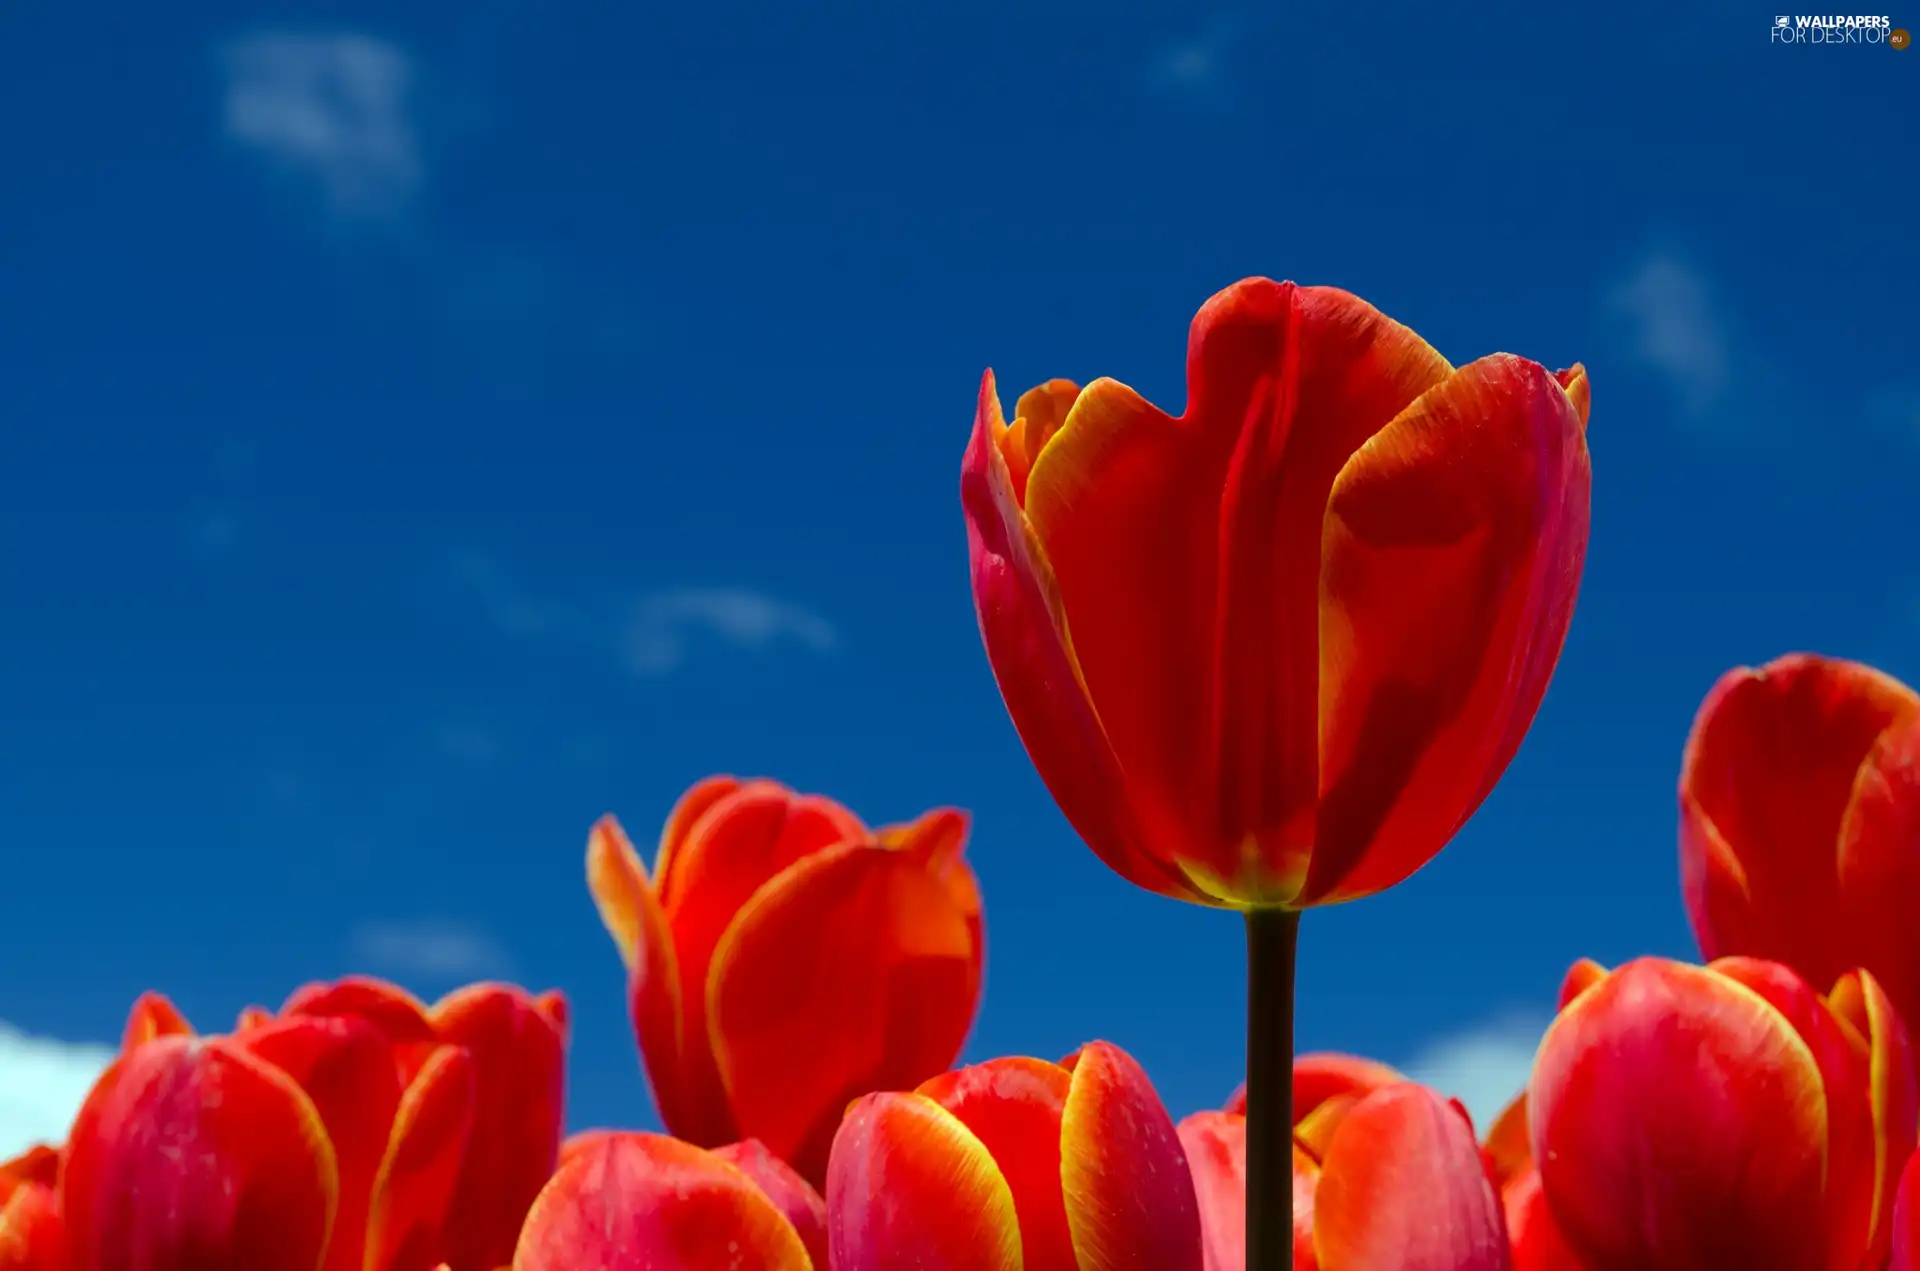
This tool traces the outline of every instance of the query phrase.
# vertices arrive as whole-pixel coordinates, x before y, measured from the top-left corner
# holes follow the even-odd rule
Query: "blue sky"
[[[972,808],[990,937],[988,997],[969,1054],[1058,1053],[1098,1036],[1134,1050],[1178,1114],[1220,1100],[1241,1076],[1240,924],[1130,890],[1076,843],[1031,771],[998,700],[974,629],[956,481],[980,370],[991,364],[1009,393],[1046,377],[1115,375],[1177,410],[1186,322],[1211,291],[1254,273],[1354,289],[1461,361],[1499,349],[1593,373],[1594,540],[1571,641],[1534,733],[1487,806],[1434,865],[1394,893],[1307,919],[1300,1039],[1415,1064],[1458,1088],[1505,1087],[1569,960],[1692,951],[1676,891],[1673,779],[1691,711],[1722,669],[1799,648],[1858,657],[1919,683],[1920,327],[1907,132],[1920,111],[1920,51],[1770,46],[1771,10],[1485,7],[1473,18],[1412,5],[1209,11],[1181,4],[572,6],[474,5],[12,7],[0,43],[0,112],[11,121],[0,313],[0,928],[0,1067],[15,1132],[61,1100],[110,1038],[136,992],[158,986],[209,1027],[306,979],[368,969],[432,994],[472,974],[564,987],[576,1003],[573,1122],[651,1125],[613,954],[580,877],[586,828],[608,810],[647,840],[682,787],[711,771],[771,775],[890,821],[945,802]]]

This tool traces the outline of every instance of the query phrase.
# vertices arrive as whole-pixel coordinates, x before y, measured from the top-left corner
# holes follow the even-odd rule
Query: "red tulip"
[[[42,1145],[0,1165],[0,1271],[65,1271],[64,1238],[56,1185],[60,1153]]]
[[[1295,1125],[1293,1155],[1294,1271],[1507,1271],[1509,1261],[1500,1205],[1464,1109],[1387,1067],[1345,1055],[1302,1056],[1294,1068]],[[1198,1191],[1207,1244],[1206,1271],[1245,1271],[1245,1119],[1229,1102],[1229,1111],[1197,1113],[1179,1126]]]
[[[987,373],[961,478],[979,623],[999,688],[1036,768],[1076,830],[1112,869],[1145,888],[1201,903],[1295,909],[1365,896],[1406,878],[1437,853],[1480,804],[1508,764],[1538,708],[1566,635],[1589,535],[1588,382],[1581,366],[1557,373],[1504,353],[1454,369],[1414,333],[1343,291],[1251,278],[1212,297],[1191,325],[1186,414],[1170,417],[1115,380],[1054,381],[1021,397],[1009,426]]]
[[[100,1078],[75,1121],[59,1183],[69,1271],[222,1271],[425,1271],[445,1263],[454,1271],[492,1271],[508,1259],[523,1215],[551,1166],[558,1146],[565,1009],[561,999],[497,985],[473,985],[429,1010],[393,985],[358,979],[300,989],[277,1017],[251,1009],[232,1035],[200,1038],[164,998],[149,993],[130,1014],[122,1057]]]
[[[977,883],[961,855],[968,821],[951,808],[930,812],[911,824],[870,831],[844,807],[821,796],[802,796],[774,783],[718,777],[698,784],[685,795],[668,820],[651,880],[620,826],[608,817],[595,826],[588,845],[588,880],[603,920],[627,961],[635,1030],[662,1120],[671,1134],[707,1148],[754,1137],[816,1184],[823,1178],[832,1136],[849,1101],[874,1089],[905,1089],[945,1069],[960,1051],[978,1004],[984,953]]]
[[[909,1266],[931,1271],[1201,1271],[1203,1262],[1193,1184],[1174,1126],[1143,1070],[1111,1044],[1090,1043],[1062,1066],[1026,1058],[997,1059],[935,1078],[912,1093],[878,1093],[863,1098],[850,1109],[834,1141],[826,1195],[832,1271],[888,1271]]]
[[[1907,1022],[1920,1020],[1920,926],[1912,918],[1920,903],[1920,694],[1867,666],[1798,654],[1756,670],[1740,668],[1723,677],[1702,705],[1686,749],[1679,788],[1684,895],[1697,937],[1707,958],[1742,954],[1784,962],[1814,983],[1827,984],[1857,966],[1872,972]]]
[[[665,1136],[634,1132],[599,1132],[575,1142],[531,1209],[512,1259],[512,1271],[673,1271],[708,1267],[730,1271],[826,1271],[826,1261],[815,1259],[778,1199],[782,1195],[791,1205],[805,1188],[810,1201],[800,1207],[817,1218],[819,1201],[802,1180],[768,1156],[748,1150],[732,1158]],[[780,1196],[764,1191],[763,1177],[772,1178]]]
[[[552,1172],[563,1133],[565,1059],[570,1020],[566,998],[556,990],[533,995],[516,986],[482,982],[456,990],[429,1007],[394,986],[372,979],[352,977],[338,982],[311,984],[291,995],[281,1015],[364,1018],[382,1028],[405,1057],[410,1050],[415,1062],[432,1047],[456,1047],[467,1057],[472,1075],[475,1114],[464,1150],[459,1153],[448,1210],[454,1217],[443,1232],[439,1255],[456,1271],[493,1271],[510,1260],[523,1217]]]
[[[1533,1157],[1553,1224],[1590,1271],[1697,1271],[1738,1266],[1746,1271],[1846,1271],[1882,1265],[1889,1248],[1894,1185],[1913,1148],[1920,1117],[1904,1028],[1870,974],[1849,972],[1824,999],[1784,964],[1741,958],[1720,959],[1706,968],[1644,957],[1608,974],[1577,967],[1571,1000],[1548,1030],[1537,1057],[1528,1098]]]

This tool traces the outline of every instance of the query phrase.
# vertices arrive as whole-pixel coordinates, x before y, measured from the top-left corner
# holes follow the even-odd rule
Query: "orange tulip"
[[[1294,1271],[1508,1271],[1509,1257],[1499,1200],[1464,1109],[1380,1063],[1343,1055],[1302,1055],[1294,1067],[1293,1230]],[[1196,1183],[1206,1240],[1206,1271],[1245,1271],[1246,1122],[1236,1095],[1224,1111],[1196,1113],[1179,1126]]]
[[[60,1154],[50,1147],[38,1146],[11,1160],[0,1164],[0,1271],[65,1271],[64,1239],[56,1186]]]
[[[1883,1265],[1890,1247],[1895,1183],[1913,1150],[1919,1114],[1904,1028],[1871,975],[1850,971],[1824,999],[1786,965],[1732,957],[1701,967],[1643,957],[1608,974],[1589,962],[1574,968],[1565,1006],[1541,1042],[1528,1096],[1532,1155],[1551,1222],[1587,1271],[1718,1271],[1849,1271]]]
[[[511,1271],[664,1271],[710,1267],[730,1271],[826,1271],[826,1262],[811,1255],[789,1213],[818,1224],[819,1199],[798,1176],[749,1144],[731,1157],[658,1134],[603,1131],[578,1137],[531,1209],[512,1259]],[[762,1182],[767,1179],[795,1210],[784,1209]]]
[[[963,812],[936,809],[910,824],[870,831],[847,809],[824,797],[799,795],[774,783],[717,777],[692,787],[668,819],[651,879],[619,824],[606,817],[591,832],[587,856],[589,887],[630,971],[630,1000],[635,1030],[662,1121],[673,1135],[706,1148],[755,1138],[817,1185],[823,1178],[832,1136],[849,1101],[874,1089],[905,1089],[945,1069],[959,1053],[977,1008],[982,976],[983,932],[977,883],[961,855],[968,825]]]
[[[851,1108],[834,1141],[826,1194],[832,1271],[888,1271],[909,1266],[941,1271],[1201,1271],[1203,1263],[1194,1190],[1176,1130],[1143,1070],[1120,1049],[1096,1041],[1061,1065],[1025,1058],[998,1059],[936,1077],[913,1092],[867,1095]]]
[[[166,999],[149,993],[130,1012],[122,1055],[95,1084],[73,1125],[58,1186],[70,1271],[98,1271],[135,1266],[151,1271],[422,1271],[446,1264],[453,1271],[492,1271],[508,1259],[521,1219],[558,1151],[563,1001],[493,984],[464,988],[429,1010],[393,985],[356,979],[299,990],[278,1016],[250,1009],[233,1035],[199,1038]]]
[[[1297,909],[1361,897],[1403,880],[1440,850],[1493,788],[1530,725],[1558,659],[1573,608],[1589,533],[1588,380],[1581,366],[1557,373],[1504,353],[1454,369],[1415,334],[1344,291],[1251,278],[1212,297],[1191,324],[1186,414],[1170,417],[1115,380],[1054,381],[1022,396],[1009,426],[987,373],[961,478],[977,611],[989,662],[1033,764],[1078,832],[1114,871],[1152,891],[1207,904]]]
[[[1683,890],[1696,935],[1706,957],[1744,955],[1784,962],[1813,983],[1830,983],[1855,966],[1870,970],[1910,1025],[1920,1025],[1920,926],[1912,918],[1920,903],[1920,693],[1859,663],[1793,654],[1757,670],[1738,668],[1721,679],[1701,707],[1685,752],[1679,788]]]

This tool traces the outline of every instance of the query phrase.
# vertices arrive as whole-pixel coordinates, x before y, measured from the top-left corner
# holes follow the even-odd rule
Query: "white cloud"
[[[1728,322],[1704,275],[1676,254],[1662,251],[1646,256],[1608,296],[1608,310],[1626,323],[1629,341],[1635,357],[1667,381],[1685,412],[1698,417],[1722,404],[1732,384],[1735,342]]]
[[[674,670],[683,662],[693,641],[708,636],[734,648],[757,651],[788,641],[816,653],[831,651],[838,639],[832,624],[808,610],[746,589],[691,589],[653,596],[638,604],[621,641],[628,668],[638,675],[658,675]]]
[[[0,1022],[0,1160],[11,1158],[38,1142],[63,1143],[74,1116],[97,1077],[116,1056],[114,1048],[96,1044],[67,1042],[31,1036]]]
[[[609,654],[632,676],[654,677],[678,670],[701,644],[715,644],[746,652],[762,652],[783,644],[818,654],[836,649],[840,636],[831,622],[807,608],[751,589],[738,587],[684,588],[647,595],[624,606],[572,606],[534,595],[487,556],[467,552],[454,558],[455,581],[478,600],[484,617],[499,633],[518,639],[547,638]]]
[[[359,33],[307,34],[281,32],[256,34],[233,42],[224,51],[224,126],[228,137],[290,171],[318,183],[333,213],[348,218],[389,216],[405,209],[423,177],[418,142],[408,109],[414,76],[407,54],[389,42]]]
[[[1410,1077],[1448,1096],[1459,1098],[1472,1116],[1477,1130],[1484,1135],[1496,1115],[1528,1084],[1536,1049],[1549,1021],[1536,1015],[1514,1014],[1496,1018],[1463,1031],[1433,1040],[1400,1068]]]
[[[350,954],[367,969],[441,985],[459,981],[505,977],[511,975],[511,956],[487,933],[464,925],[430,920],[426,921],[369,924],[352,931],[348,942]]]

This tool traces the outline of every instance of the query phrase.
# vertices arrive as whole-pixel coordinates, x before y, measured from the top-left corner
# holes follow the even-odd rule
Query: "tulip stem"
[[[1246,1081],[1246,1271],[1291,1271],[1293,1246],[1292,1137],[1292,1078],[1294,1035],[1294,1007],[1299,911],[1255,908],[1246,913],[1248,969],[1248,1035]]]

